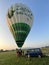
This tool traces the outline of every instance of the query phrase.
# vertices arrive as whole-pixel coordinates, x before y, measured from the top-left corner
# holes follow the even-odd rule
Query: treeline
[[[15,51],[15,49],[9,50],[7,50],[1,49],[0,52],[4,52]]]

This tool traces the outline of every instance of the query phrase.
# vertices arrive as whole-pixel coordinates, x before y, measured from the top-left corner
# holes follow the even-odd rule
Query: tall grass
[[[29,59],[26,57],[22,57],[24,56],[18,57],[16,56],[16,52],[14,51],[12,52],[4,52],[0,53],[0,65],[49,65],[49,57],[44,57],[40,58],[36,57],[31,57],[33,58]]]

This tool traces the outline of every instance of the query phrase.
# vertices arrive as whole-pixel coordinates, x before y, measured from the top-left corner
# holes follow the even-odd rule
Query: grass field
[[[36,57],[37,58],[33,57],[29,60],[27,59],[29,58],[23,57],[18,57],[16,56],[16,52],[14,51],[12,52],[1,52],[0,55],[0,65],[49,65],[49,57],[44,57],[40,58]]]

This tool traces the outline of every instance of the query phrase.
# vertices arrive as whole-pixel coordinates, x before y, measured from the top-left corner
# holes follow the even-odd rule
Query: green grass
[[[16,52],[14,51],[12,52],[1,52],[0,55],[0,65],[49,65],[49,57],[44,57],[40,58],[36,57],[32,57],[30,60],[26,57],[22,57],[21,55],[21,57],[17,57],[16,54]]]

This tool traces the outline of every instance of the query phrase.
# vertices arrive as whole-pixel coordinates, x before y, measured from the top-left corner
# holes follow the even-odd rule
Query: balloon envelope
[[[18,46],[18,47],[22,47],[22,45],[23,45],[26,38],[31,28],[33,20],[33,16],[31,10],[23,4],[16,4],[12,6],[8,9],[7,16],[7,23],[10,30],[13,35],[16,42]]]

